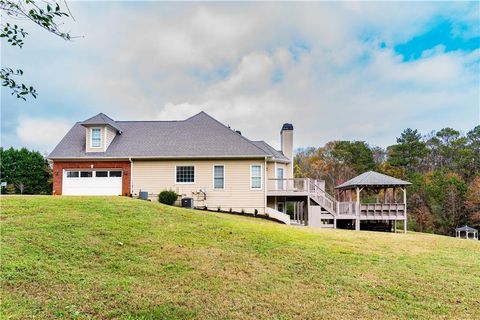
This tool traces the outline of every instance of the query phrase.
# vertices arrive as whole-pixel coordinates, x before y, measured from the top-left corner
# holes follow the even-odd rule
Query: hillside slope
[[[397,234],[332,230],[318,230],[287,226],[253,218],[182,209],[123,197],[45,197],[1,197],[1,232],[2,317],[6,319],[50,318],[84,319],[258,319],[379,318],[480,318],[480,242],[464,241],[446,237],[423,234]]]

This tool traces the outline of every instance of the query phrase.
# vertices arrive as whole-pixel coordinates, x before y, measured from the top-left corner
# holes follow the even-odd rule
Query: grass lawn
[[[287,226],[259,219],[169,207],[155,203],[121,197],[1,197],[1,319],[256,319],[346,319],[369,318],[383,319],[456,318],[480,319],[480,242],[417,233],[401,234],[314,229]]]

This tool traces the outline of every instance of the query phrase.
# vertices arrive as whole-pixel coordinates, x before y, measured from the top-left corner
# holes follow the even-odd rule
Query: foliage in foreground
[[[19,20],[28,21],[65,40],[70,40],[71,37],[69,33],[61,31],[62,22],[58,21],[63,17],[69,17],[68,7],[66,1],[64,3],[68,10],[62,9],[58,1],[42,1],[28,0],[22,1],[0,0],[0,11],[2,14],[2,21],[0,24],[0,37],[5,43],[18,48],[23,48],[24,41],[28,34],[18,23]],[[37,93],[33,87],[15,81],[15,78],[23,75],[23,69],[14,69],[7,67],[0,68],[0,79],[1,85],[10,89],[11,94],[21,99],[26,100],[26,96],[30,95],[36,99]],[[5,22],[9,17],[13,23]]]
[[[437,132],[433,132],[423,137],[417,130],[405,129],[397,139],[397,144],[390,146],[386,149],[372,146],[362,141],[334,141],[327,143],[324,147],[299,150],[295,157],[295,175],[299,177],[305,176],[325,180],[330,192],[334,192],[333,187],[365,171],[374,170],[412,182],[412,186],[408,187],[409,229],[424,232],[432,232],[452,236],[456,227],[467,224],[480,226],[480,195],[478,191],[480,184],[480,125],[465,134],[451,128],[445,128]]]
[[[335,230],[316,230],[287,226],[257,219],[210,212],[189,210],[123,197],[45,197],[1,197],[2,261],[0,269],[2,280],[0,318],[11,319],[237,319],[424,319],[479,318],[478,295],[480,284],[480,243],[452,238],[425,234],[400,234]]]

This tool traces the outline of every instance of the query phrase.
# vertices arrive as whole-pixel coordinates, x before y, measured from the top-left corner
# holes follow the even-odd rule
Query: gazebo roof
[[[358,176],[351,179],[335,187],[337,189],[351,189],[357,187],[387,187],[402,186],[406,186],[412,183],[405,181],[386,175],[373,171],[369,171],[364,173],[363,173]]]
[[[471,232],[478,232],[478,230],[473,228],[466,225],[463,227],[459,227],[454,230],[458,231]]]

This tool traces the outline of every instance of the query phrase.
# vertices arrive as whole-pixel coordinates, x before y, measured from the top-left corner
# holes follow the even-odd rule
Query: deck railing
[[[308,195],[333,214],[337,211],[337,203],[334,197],[323,190],[321,182],[313,179],[305,178],[291,178],[289,179],[268,179],[267,184],[267,191],[273,194],[284,195],[293,195],[297,194],[302,195]]]
[[[357,203],[355,202],[340,202],[338,203],[338,207],[337,214],[340,215],[356,215],[356,209]]]
[[[360,212],[363,217],[368,216],[375,217],[385,215],[402,217],[405,213],[405,203],[373,203],[369,204],[363,203],[360,206]]]
[[[309,184],[309,178],[293,178],[289,179],[267,179],[267,191],[275,191],[296,192],[308,192]]]

